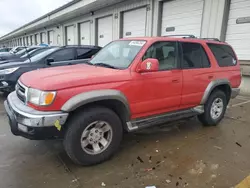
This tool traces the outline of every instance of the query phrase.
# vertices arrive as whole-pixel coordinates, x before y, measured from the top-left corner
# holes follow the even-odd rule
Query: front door
[[[66,65],[70,65],[75,64],[75,50],[72,48],[67,48],[65,49],[64,49],[57,51],[50,55],[45,59],[45,66],[48,67],[52,67]],[[52,62],[48,64],[47,61],[49,59],[53,59],[53,62]]]
[[[143,57],[143,61],[148,58],[153,58],[158,59],[159,63],[159,72],[153,72],[137,74],[135,79],[137,83],[138,89],[140,96],[137,100],[131,107],[133,116],[132,118],[139,118],[145,116],[155,115],[172,111],[178,110],[180,105],[181,100],[182,80],[182,72],[179,68],[179,58],[177,52],[177,42],[170,42],[164,41],[155,43],[148,49]]]

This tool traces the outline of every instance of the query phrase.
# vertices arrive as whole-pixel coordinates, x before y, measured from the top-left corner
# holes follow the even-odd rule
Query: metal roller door
[[[41,43],[45,43],[44,44],[46,43],[45,40],[46,42],[45,37],[46,37],[45,33],[41,33],[40,37],[41,35]]]
[[[33,40],[33,36],[30,36],[30,45],[34,45]]]
[[[80,40],[79,40],[81,45],[90,45],[91,43],[91,35],[90,26],[90,22],[88,21],[89,22],[80,23],[79,26],[79,34]]]
[[[28,35],[26,38],[26,43],[28,47],[30,45],[30,41]]]
[[[40,38],[39,34],[35,34],[35,45],[41,44],[40,43]]]
[[[66,29],[66,45],[73,45],[75,40],[74,35],[74,26],[73,25],[71,26],[67,26]]]
[[[198,37],[200,37],[201,32],[202,18],[203,12],[204,0],[177,0],[173,1],[169,1],[163,2],[162,13],[162,17],[161,34],[162,36],[166,35],[179,34],[192,34]]]
[[[226,35],[226,42],[227,42],[231,45],[232,45],[237,54],[239,59],[242,60],[250,60],[250,1],[248,0],[231,0],[229,16]]]
[[[49,45],[53,45],[54,43],[54,31],[52,30],[48,32],[48,43]]]
[[[98,29],[97,36],[98,40],[97,41],[98,45],[102,47],[104,46],[113,40],[113,27],[112,16],[107,16],[109,17],[99,18],[97,21]]]
[[[136,37],[145,36],[146,34],[146,24],[147,12],[146,8],[140,8],[138,9],[133,10],[126,12],[124,12],[123,17],[123,38],[128,37]]]

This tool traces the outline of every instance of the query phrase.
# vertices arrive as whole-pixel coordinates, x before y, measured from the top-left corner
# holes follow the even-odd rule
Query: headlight
[[[19,67],[15,67],[13,68],[12,68],[0,70],[0,74],[10,74],[14,72],[18,69],[19,69]]]
[[[45,91],[41,91],[37,89],[29,88],[28,91],[28,102],[32,103],[36,105],[44,106],[49,105],[53,102],[56,95],[56,92],[54,91],[48,91],[50,92]]]

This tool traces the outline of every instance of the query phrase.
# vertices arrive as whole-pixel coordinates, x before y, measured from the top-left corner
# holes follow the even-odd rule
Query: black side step
[[[177,120],[194,116],[201,114],[205,111],[204,110],[203,106],[197,106],[197,107],[189,109],[173,112],[165,114],[158,115],[140,119],[136,119],[129,122],[127,122],[127,127],[129,132],[145,128],[152,126],[161,124],[176,120]]]

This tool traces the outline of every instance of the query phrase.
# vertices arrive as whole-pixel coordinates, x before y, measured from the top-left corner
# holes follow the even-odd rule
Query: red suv
[[[239,88],[241,81],[240,65],[232,48],[226,43],[214,40],[190,38],[162,37],[145,37],[139,38],[120,39],[112,42],[105,47],[89,62],[85,64],[51,68],[29,72],[22,75],[16,87],[16,91],[11,93],[5,102],[5,106],[9,119],[11,129],[13,134],[22,136],[31,139],[42,139],[63,138],[65,149],[68,155],[75,163],[83,165],[92,165],[106,160],[112,156],[119,147],[124,131],[132,131],[182,118],[197,116],[203,125],[217,125],[223,117],[230,99],[239,94]]]

